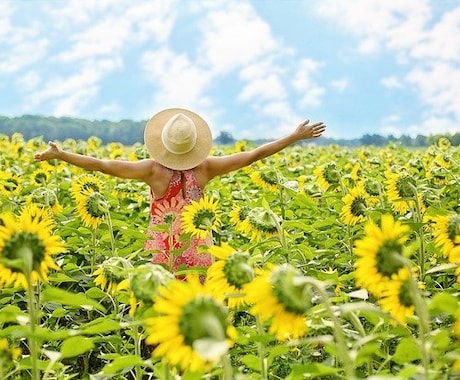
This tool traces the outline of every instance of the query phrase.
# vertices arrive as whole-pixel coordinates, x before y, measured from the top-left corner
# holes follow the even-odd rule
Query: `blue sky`
[[[357,138],[367,133],[385,135],[451,133],[460,132],[460,3],[456,0],[358,0],[348,1],[324,0],[5,0],[0,2],[0,115],[11,117],[27,114],[50,116],[66,116],[117,121],[122,119],[145,120],[164,107],[183,107],[193,109],[207,120],[215,136],[222,131],[230,132],[235,138],[276,138],[288,133],[302,120],[324,121],[328,127],[326,135],[332,138]]]

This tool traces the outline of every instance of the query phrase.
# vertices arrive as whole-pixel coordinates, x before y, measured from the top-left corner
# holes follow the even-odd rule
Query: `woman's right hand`
[[[60,153],[60,150],[55,142],[51,141],[48,142],[49,147],[46,151],[39,152],[34,155],[34,160],[37,161],[41,161],[53,159],[58,158]]]

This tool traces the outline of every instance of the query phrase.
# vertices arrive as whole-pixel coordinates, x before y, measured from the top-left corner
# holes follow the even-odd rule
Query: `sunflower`
[[[11,197],[17,195],[21,192],[22,188],[22,178],[16,174],[11,172],[4,171],[0,171],[0,194],[1,194],[7,197]]]
[[[387,178],[386,183],[386,190],[388,198],[392,205],[393,210],[401,215],[403,215],[410,211],[415,207],[416,187],[416,182],[413,176],[409,175],[405,170],[394,172],[388,169],[386,173]]]
[[[51,174],[50,176],[50,171],[42,167],[40,167],[40,168],[34,171],[31,175],[31,180],[35,185],[42,186],[46,185],[50,180]]]
[[[129,279],[130,299],[130,303],[131,307],[130,311],[130,315],[134,315],[138,305],[143,306],[151,306],[153,302],[153,297],[159,293],[160,287],[166,284],[171,280],[174,279],[174,275],[161,265],[150,263],[146,263],[141,265],[140,265],[130,271]]]
[[[14,366],[13,362],[19,359],[22,353],[22,349],[15,347],[10,347],[9,343],[7,338],[0,338],[0,364],[1,368],[0,373],[8,372],[8,370]]]
[[[36,207],[25,207],[18,216],[8,213],[2,214],[0,218],[2,222],[0,226],[0,286],[7,286],[12,285],[16,287],[21,286],[26,289],[28,288],[28,279],[26,276],[30,275],[30,283],[35,284],[39,278],[47,283],[49,269],[60,269],[53,261],[52,256],[65,250],[64,245],[59,236],[52,234],[53,224],[48,214],[44,211]]]
[[[316,175],[319,186],[325,191],[329,190],[331,188],[335,189],[340,185],[341,177],[339,171],[337,170],[337,166],[335,162],[331,162],[321,167],[321,166],[316,167],[312,173]]]
[[[375,295],[379,295],[387,282],[404,267],[404,244],[408,238],[407,234],[409,227],[400,223],[399,221],[395,221],[392,215],[386,214],[381,216],[381,227],[377,227],[371,219],[364,227],[365,237],[355,242],[355,253],[358,257],[355,266],[356,267],[355,276],[357,285],[367,288],[367,290]]]
[[[458,263],[458,254],[455,253],[460,249],[460,214],[456,213],[454,214],[446,215],[433,218],[435,223],[432,227],[436,246],[439,246],[444,256],[452,262]]]
[[[105,261],[94,271],[93,275],[96,277],[94,281],[95,284],[101,287],[101,289],[110,293],[114,294],[122,290],[126,290],[128,288],[129,284],[128,272],[132,269],[132,264],[126,259],[122,257],[110,257]]]
[[[103,183],[99,177],[93,174],[87,173],[81,175],[73,180],[71,190],[74,197],[79,197],[77,196],[83,193],[87,193],[87,191],[91,191],[95,192],[102,193],[104,189]]]
[[[396,321],[404,325],[406,324],[408,318],[414,317],[415,308],[414,303],[414,297],[411,285],[412,280],[409,269],[407,267],[403,267],[393,279],[387,282],[385,287],[382,291],[381,297],[378,302],[382,310],[390,313]]]
[[[108,211],[109,207],[108,203],[104,196],[100,193],[89,189],[81,189],[79,193],[75,193],[75,198],[77,205],[76,209],[78,216],[82,219],[83,223],[86,227],[96,229],[102,222],[105,216]]]
[[[252,240],[258,241],[262,240],[262,238],[275,236],[278,232],[278,228],[280,221],[279,217],[271,210],[267,209],[263,207],[256,207],[249,210],[247,218],[248,224],[250,231]]]
[[[250,235],[251,229],[248,219],[247,219],[250,208],[246,205],[238,206],[240,205],[234,205],[229,213],[230,220],[235,227],[237,231],[245,235]]]
[[[190,204],[185,206],[181,216],[182,220],[182,227],[185,233],[190,233],[198,238],[205,239],[213,231],[217,232],[218,228],[221,223],[221,218],[218,209],[218,203],[206,195],[198,201],[194,201],[192,200]]]
[[[365,220],[367,213],[369,205],[369,198],[367,193],[364,188],[364,186],[362,183],[357,185],[346,195],[342,199],[344,205],[341,212],[341,216],[344,222],[348,225],[354,225]]]
[[[311,297],[310,288],[299,271],[295,268],[287,264],[271,266],[266,270],[257,269],[255,279],[249,283],[245,285],[244,289],[247,293],[246,298],[252,305],[249,311],[254,315],[259,316],[262,322],[270,322],[269,332],[275,335],[279,341],[290,339],[296,339],[305,335],[307,331],[307,325],[305,319],[305,314],[309,309],[311,305]]]
[[[226,354],[236,338],[236,329],[228,322],[228,311],[220,300],[215,296],[214,291],[206,282],[202,285],[198,276],[188,275],[187,281],[173,280],[160,289],[160,294],[154,298],[153,309],[158,315],[145,320],[147,334],[146,343],[156,346],[151,355],[164,359],[170,366],[178,366],[183,370],[190,370],[191,372],[208,371]]]
[[[452,165],[452,158],[450,154],[444,153],[443,153],[436,155],[436,156],[433,163],[440,167],[445,169],[449,169]]]
[[[250,255],[246,252],[236,251],[229,245],[224,243],[222,246],[212,246],[209,252],[219,259],[210,266],[207,271],[207,281],[210,287],[217,289],[223,296],[223,298],[228,300],[228,306],[231,308],[237,308],[247,303],[243,287],[252,280],[254,276],[254,272],[252,267],[249,263]]]
[[[249,149],[249,145],[248,140],[240,140],[235,142],[234,151],[235,152],[241,152],[246,151]]]
[[[272,168],[266,167],[268,166],[264,166],[250,172],[250,177],[254,184],[269,192],[275,193],[279,192],[279,188],[280,182],[278,173]]]

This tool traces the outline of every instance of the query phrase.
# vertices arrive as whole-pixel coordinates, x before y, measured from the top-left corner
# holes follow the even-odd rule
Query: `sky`
[[[215,137],[224,130],[237,139],[277,138],[289,133],[304,119],[324,122],[327,126],[326,137],[352,140],[365,134],[426,136],[431,134],[460,132],[460,1],[454,0],[169,0],[0,0],[0,115],[10,117],[25,115],[65,116],[94,120],[124,120],[145,121],[163,108],[182,107],[195,111],[207,121]]]

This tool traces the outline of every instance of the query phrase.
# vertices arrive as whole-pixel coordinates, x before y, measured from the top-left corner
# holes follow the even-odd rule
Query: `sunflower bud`
[[[236,252],[228,257],[225,262],[223,269],[224,274],[226,279],[229,284],[235,286],[236,289],[241,289],[243,285],[251,281],[254,277],[254,272],[252,266],[248,264],[249,254],[244,252]]]
[[[103,290],[107,290],[109,292],[114,293],[120,290],[126,289],[128,284],[128,272],[132,267],[131,263],[126,259],[122,257],[109,257],[94,273],[94,275],[97,276],[95,280],[95,285],[100,285]]]
[[[130,288],[137,300],[144,302],[146,304],[152,304],[152,299],[158,292],[159,288],[174,278],[173,274],[160,265],[149,263],[138,266],[133,270],[130,279]]]
[[[271,278],[271,282],[273,286],[273,292],[277,299],[284,307],[286,311],[299,315],[305,313],[311,306],[311,301],[312,297],[310,285],[305,280],[301,273],[293,267],[289,265],[280,265],[272,273]]]

